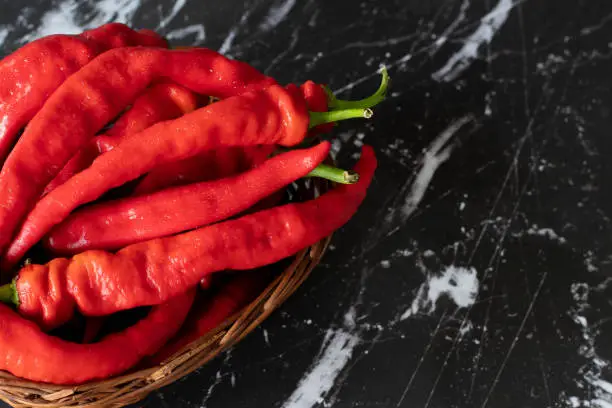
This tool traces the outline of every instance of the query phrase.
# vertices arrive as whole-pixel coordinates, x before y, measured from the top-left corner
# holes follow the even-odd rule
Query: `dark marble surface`
[[[311,79],[327,83],[344,98],[364,96],[376,87],[378,66],[385,63],[393,78],[393,92],[370,122],[339,126],[333,138],[340,162],[349,167],[363,142],[376,146],[381,163],[368,199],[358,216],[335,237],[333,249],[299,291],[263,325],[232,350],[190,376],[157,392],[138,406],[155,407],[281,407],[285,408],[344,407],[612,407],[612,333],[610,297],[612,184],[611,90],[612,54],[612,3],[608,0],[512,0],[226,1],[70,0],[20,2],[3,0],[0,16],[0,40],[6,53],[24,41],[55,32],[75,32],[113,20],[162,31],[176,43],[206,45],[247,61],[283,82]]]

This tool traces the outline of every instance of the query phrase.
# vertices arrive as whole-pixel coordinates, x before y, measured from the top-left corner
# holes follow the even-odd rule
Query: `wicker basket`
[[[143,369],[105,380],[77,386],[58,386],[23,380],[0,370],[0,399],[14,407],[43,407],[47,408],[66,407],[122,407],[140,401],[153,391],[169,384],[192,372],[235,344],[252,331],[288,298],[306,279],[314,267],[318,264],[331,240],[331,236],[297,254],[289,266],[284,269],[260,295],[239,313],[231,317],[213,331],[189,345],[157,367]],[[301,199],[309,198],[330,187],[327,183],[319,181],[302,186],[299,195]]]

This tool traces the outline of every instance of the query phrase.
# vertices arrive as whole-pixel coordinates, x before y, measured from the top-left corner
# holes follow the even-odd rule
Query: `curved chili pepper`
[[[75,174],[89,166],[98,155],[111,149],[119,143],[127,135],[139,132],[158,122],[177,118],[187,113],[194,111],[198,106],[198,98],[189,90],[179,85],[171,83],[160,83],[154,85],[137,98],[130,109],[120,117],[114,125],[103,135],[95,137],[88,142],[84,147],[71,158],[56,176],[45,188],[43,196],[63,183]]]
[[[310,149],[294,150],[278,155],[249,171],[230,177],[163,190],[154,194],[127,198],[102,203],[87,207],[72,214],[62,223],[56,226],[44,241],[45,245],[55,253],[70,254],[92,249],[114,250],[128,245],[193,229],[228,218],[245,210],[276,191],[307,175],[327,157],[330,149],[330,142],[324,142]]]
[[[250,90],[264,88],[274,83],[273,79],[265,76],[247,64],[229,59],[214,51],[205,49],[169,50],[157,48],[125,47],[111,50],[99,56],[67,79],[49,98],[42,108],[30,122],[6,161],[0,173],[0,239],[0,250],[4,250],[14,235],[16,228],[39,197],[46,186],[65,164],[94,134],[115,117],[149,85],[155,80],[165,78],[199,93],[219,97],[226,97]]]
[[[101,139],[113,138],[112,145],[117,145],[125,136],[139,132],[158,122],[174,119],[197,109],[201,102],[199,96],[186,88],[173,82],[160,82],[152,85],[135,100],[129,110],[125,112],[105,134],[106,137],[96,137],[92,140],[99,145]],[[107,146],[112,146],[109,142],[102,142],[103,146],[99,146],[100,153],[110,150]]]
[[[313,127],[323,123],[358,117],[371,117],[370,109],[352,109],[345,111],[319,112],[308,112],[302,97],[289,92],[279,85],[272,85],[265,89],[249,92],[217,102],[174,120],[159,123],[139,133],[130,135],[116,148],[102,155],[88,168],[79,173],[41,199],[27,217],[5,254],[2,263],[5,269],[12,267],[27,251],[56,225],[63,221],[71,211],[82,205],[95,200],[107,191],[135,179],[158,165],[184,159],[219,146],[234,146],[262,144],[292,146],[302,141],[309,126]],[[0,217],[5,209],[0,206]]]
[[[279,204],[286,196],[286,191],[280,190],[266,197],[245,211],[239,214],[244,215],[254,213],[262,210],[271,208]],[[199,284],[200,288],[204,290],[208,290],[212,286],[212,282],[215,277],[214,275],[207,275],[201,279]]]
[[[257,146],[235,147],[222,147],[217,149],[205,151],[192,157],[156,167],[141,180],[134,190],[134,195],[143,195],[162,190],[167,187],[177,186],[206,181],[223,177],[231,176],[250,169],[264,162],[275,149],[274,144]]]
[[[364,146],[356,170],[362,176],[357,184],[341,185],[313,200],[285,205],[204,227],[182,234],[131,245],[114,254],[102,251],[86,251],[70,259],[57,258],[44,265],[31,264],[23,267],[12,284],[0,287],[0,301],[17,303],[21,314],[39,323],[44,327],[54,327],[70,319],[76,307],[85,315],[104,315],[138,306],[158,304],[197,284],[203,277],[221,270],[246,270],[268,265],[290,256],[324,238],[345,224],[355,213],[363,200],[376,168],[376,159],[372,147]]]
[[[133,192],[133,196],[143,195],[156,192],[168,187],[179,186],[232,176],[254,168],[264,162],[275,149],[275,145],[260,145],[262,146],[232,147],[205,151],[200,155],[159,167],[148,173],[138,184]],[[277,205],[284,196],[284,191],[277,191],[249,208],[246,213],[256,212]],[[211,276],[206,276],[200,282],[200,288],[207,291],[211,286]]]
[[[57,384],[78,384],[93,380],[106,378],[121,373],[137,364],[141,359],[158,351],[180,328],[193,302],[194,290],[178,295],[167,302],[153,308],[145,318],[121,332],[108,335],[99,342],[91,344],[75,344],[44,334],[36,324],[21,317],[5,305],[0,305],[0,318],[3,328],[0,332],[0,369],[7,371],[18,377],[33,381]]]
[[[0,162],[5,159],[19,132],[34,116],[53,92],[71,75],[87,64],[100,53],[114,47],[122,47],[139,45],[165,47],[167,44],[163,38],[152,32],[137,32],[122,24],[112,23],[83,33],[77,36],[67,35],[53,35],[44,37],[29,43],[20,48],[0,61],[0,142]]]
[[[205,152],[196,156],[162,166],[148,173],[134,190],[134,194],[139,195],[161,190],[166,187],[180,185],[209,180],[220,174],[227,176],[247,170],[264,161],[274,150],[275,146],[271,145],[249,147],[244,148],[228,147]],[[327,111],[327,94],[324,88],[311,81],[308,81],[298,88],[295,84],[290,84],[285,87],[292,92],[301,92],[310,111],[321,112]],[[329,131],[334,124],[325,124],[310,130],[311,135],[321,132]],[[221,166],[219,171],[215,166]],[[204,167],[202,163],[208,163]]]
[[[159,364],[179,351],[184,347],[198,339],[217,327],[234,314],[238,312],[256,297],[265,287],[269,281],[268,274],[263,271],[242,272],[223,285],[212,297],[206,293],[201,301],[196,300],[182,327],[173,339],[159,350],[150,360],[151,365]]]

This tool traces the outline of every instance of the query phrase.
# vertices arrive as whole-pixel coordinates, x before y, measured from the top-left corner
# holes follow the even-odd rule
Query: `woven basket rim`
[[[157,366],[148,368],[143,368],[107,379],[96,381],[74,386],[68,386],[40,383],[18,378],[5,371],[0,371],[0,399],[12,407],[38,407],[51,408],[68,407],[89,408],[105,406],[112,407],[121,407],[138,402],[144,398],[151,392],[163,387],[191,373],[240,341],[257,327],[288,299],[301,285],[320,261],[329,246],[331,235],[295,254],[291,262],[252,302],[204,336],[187,345]],[[309,189],[312,194],[329,189],[330,184],[321,180],[314,180]]]

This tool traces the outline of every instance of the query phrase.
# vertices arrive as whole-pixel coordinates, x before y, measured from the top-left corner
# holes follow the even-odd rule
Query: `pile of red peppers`
[[[170,48],[166,40],[154,32],[113,23],[76,35],[53,35],[31,42],[0,61],[0,271],[5,284],[0,287],[0,368],[28,380],[58,384],[78,384],[120,374],[140,363],[157,364],[206,333],[248,304],[270,282],[272,265],[325,238],[350,220],[364,199],[377,165],[372,147],[365,146],[353,171],[325,165],[331,146],[324,136],[340,120],[371,117],[371,109],[385,98],[389,78],[383,69],[381,87],[370,97],[357,101],[338,100],[325,86],[312,82],[282,85],[249,65],[205,48]],[[317,176],[334,182],[332,189],[307,201],[287,200],[286,191],[296,180]],[[120,331],[104,333],[104,322],[112,316],[147,306],[146,315]],[[80,340],[62,338],[57,332],[82,321]]]

